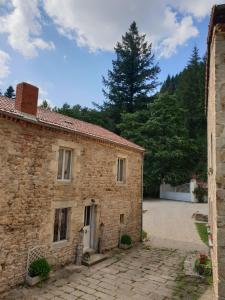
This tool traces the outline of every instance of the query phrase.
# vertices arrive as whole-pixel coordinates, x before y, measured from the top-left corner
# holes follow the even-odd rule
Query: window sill
[[[56,180],[58,184],[65,185],[63,184],[67,185],[72,183],[72,179],[58,179]]]
[[[126,182],[122,182],[118,181],[115,183],[119,186],[126,186]]]
[[[61,241],[53,242],[52,244],[52,248],[55,249],[56,249],[60,248],[65,247],[71,244],[72,243],[68,240],[63,240]]]

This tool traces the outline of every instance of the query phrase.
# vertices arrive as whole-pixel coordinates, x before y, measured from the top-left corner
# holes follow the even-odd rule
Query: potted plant
[[[212,267],[210,258],[206,255],[204,254],[200,254],[198,258],[195,260],[195,264],[194,268],[196,272],[200,275],[205,276],[207,277],[212,275]]]
[[[28,272],[26,280],[29,285],[31,286],[35,285],[40,282],[47,279],[50,271],[51,270],[49,265],[46,259],[44,258],[40,258],[31,263],[31,264],[29,268],[29,272]]]
[[[131,248],[132,244],[132,238],[129,236],[131,235],[125,234],[121,236],[120,244],[120,248],[123,249],[127,249]]]

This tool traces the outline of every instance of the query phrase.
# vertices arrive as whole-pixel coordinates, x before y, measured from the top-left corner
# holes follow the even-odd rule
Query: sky
[[[100,104],[104,102],[102,76],[106,76],[108,69],[111,69],[114,56],[113,48],[127,30],[132,21],[136,21],[140,32],[145,34],[148,41],[152,43],[155,58],[161,69],[158,81],[163,82],[169,74],[175,74],[181,71],[186,65],[194,46],[198,46],[201,57],[205,54],[209,18],[212,5],[221,3],[224,1],[197,0],[65,0],[0,0],[0,89],[3,93],[10,84],[15,88],[17,83],[24,81],[39,86],[39,104],[44,98],[53,106],[61,106],[66,102],[72,105],[79,104],[83,106],[92,107],[92,101]]]

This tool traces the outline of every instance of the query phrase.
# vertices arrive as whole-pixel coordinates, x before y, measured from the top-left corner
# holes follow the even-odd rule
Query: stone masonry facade
[[[214,290],[215,295],[214,296],[215,299],[225,299],[225,5],[213,7],[209,30],[208,47],[208,64],[207,101],[208,127],[208,188],[209,210],[210,239],[211,247],[211,253],[213,268]]]
[[[52,266],[56,268],[69,263],[74,263],[79,235],[79,231],[84,225],[84,206],[95,204],[96,208],[96,223],[95,230],[96,250],[100,234],[100,224],[104,223],[104,233],[102,239],[102,249],[110,249],[118,246],[119,239],[121,230],[131,235],[133,241],[140,241],[141,237],[142,215],[142,174],[143,152],[86,136],[76,133],[43,126],[13,117],[1,114],[0,121],[0,251],[0,293],[23,282],[25,277],[28,250],[36,246],[43,246],[47,260]],[[54,220],[55,208],[70,208],[67,240],[53,244]],[[57,181],[58,159],[60,146],[72,150],[72,175],[70,181]],[[117,183],[117,163],[118,157],[126,158],[126,183]],[[124,224],[120,224],[120,214],[124,214]]]

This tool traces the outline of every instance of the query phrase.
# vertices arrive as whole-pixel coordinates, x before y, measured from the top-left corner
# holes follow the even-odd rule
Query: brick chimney
[[[37,87],[27,83],[23,82],[21,83],[19,83],[16,88],[16,95],[15,108],[20,111],[28,114],[35,115],[36,117],[37,111],[38,95],[38,91],[39,89]]]

